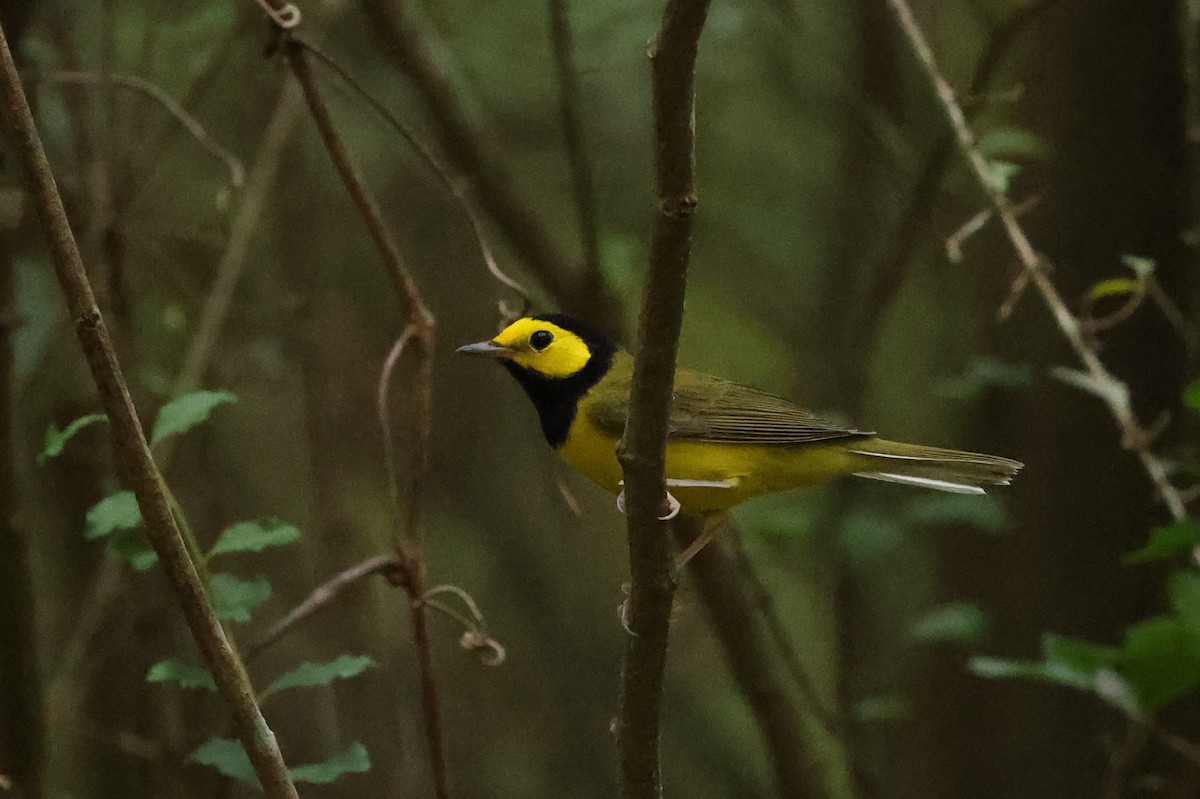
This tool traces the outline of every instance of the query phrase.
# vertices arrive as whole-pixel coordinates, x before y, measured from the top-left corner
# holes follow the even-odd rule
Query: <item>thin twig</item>
[[[246,661],[251,662],[272,646],[295,626],[331,603],[347,588],[359,581],[376,574],[386,574],[402,567],[395,555],[380,555],[365,560],[339,572],[313,590],[306,598],[266,631],[247,651]]]
[[[105,75],[83,71],[59,71],[47,73],[24,73],[26,79],[35,82],[50,82],[65,85],[84,85],[117,86],[136,92],[159,104],[205,150],[224,164],[230,174],[230,185],[239,190],[245,182],[245,170],[240,160],[227,149],[213,139],[198,120],[190,114],[162,88],[151,82],[135,76],[114,74]]]
[[[348,71],[322,49],[305,39],[294,37],[294,41],[303,46],[319,61],[332,71],[349,87],[382,119],[409,144],[446,190],[470,226],[486,269],[498,281],[518,294],[527,310],[532,305],[532,298],[527,288],[500,268],[486,239],[479,213],[471,196],[467,182],[453,176],[451,169],[407,126],[380,100]]]
[[[233,715],[239,736],[266,794],[281,799],[298,797],[273,734],[257,706],[248,676],[208,603],[203,585],[188,553],[168,501],[162,477],[152,457],[83,264],[4,34],[0,29],[0,87],[3,97],[3,115],[48,242],[55,271],[113,432],[116,455],[134,490],[151,544],[158,555],[200,651]]]
[[[448,157],[471,182],[473,194],[540,284],[559,301],[562,310],[585,317],[617,339],[622,335],[621,302],[607,283],[594,287],[568,266],[572,261],[562,251],[550,228],[542,222],[515,189],[515,183],[501,164],[489,154],[478,133],[471,124],[449,77],[440,66],[425,35],[411,18],[403,0],[360,0],[372,23],[374,32],[385,40],[387,53],[407,76],[424,100],[437,127]]]
[[[393,282],[399,302],[407,308],[408,319],[404,344],[411,346],[416,355],[416,371],[410,383],[412,410],[412,445],[410,461],[407,510],[403,522],[403,537],[396,550],[404,572],[394,577],[410,596],[410,614],[417,657],[426,737],[437,799],[449,799],[449,785],[440,720],[439,702],[433,668],[427,609],[417,600],[423,595],[426,569],[423,553],[423,535],[420,516],[423,483],[427,469],[432,413],[432,383],[436,322],[402,257],[371,192],[359,176],[325,102],[308,59],[308,50],[284,32],[283,49],[293,74],[302,91],[320,137],[346,189],[364,222]],[[278,0],[267,0],[277,12],[287,13],[288,5]],[[394,445],[389,435],[383,446],[390,448]],[[398,512],[395,524],[402,525]]]
[[[585,277],[602,286],[603,278],[600,250],[597,205],[593,178],[580,120],[580,89],[575,59],[573,33],[566,0],[549,0],[549,12],[551,24],[551,39],[560,95],[559,110],[565,149],[571,176],[579,228]]]
[[[631,578],[628,619],[630,632],[623,665],[621,705],[617,733],[621,774],[621,793],[624,799],[658,799],[662,794],[659,748],[660,707],[675,581],[672,573],[670,534],[664,518],[668,507],[664,478],[667,433],[687,277],[696,195],[694,176],[694,79],[699,40],[708,13],[709,0],[667,0],[656,41],[649,54],[654,124],[655,187],[660,206],[654,218],[650,258],[639,321],[639,349],[634,366],[628,423],[616,451],[624,474]]]
[[[1097,393],[1104,401],[1121,432],[1125,445],[1134,452],[1173,518],[1182,520],[1187,514],[1178,488],[1171,483],[1165,466],[1149,447],[1145,433],[1132,408],[1127,386],[1108,371],[1093,348],[1084,338],[1080,323],[1070,311],[1043,268],[1043,260],[1034,248],[1017,218],[1014,207],[1005,195],[994,187],[990,166],[978,148],[978,143],[952,88],[941,73],[933,53],[915,18],[907,0],[887,0],[905,36],[922,66],[945,112],[960,147],[981,189],[989,200],[1023,268],[1023,275],[1036,289],[1051,313],[1061,333],[1078,357],[1091,381],[1106,390]]]

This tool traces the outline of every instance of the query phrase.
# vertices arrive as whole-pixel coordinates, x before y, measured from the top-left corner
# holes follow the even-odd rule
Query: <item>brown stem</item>
[[[384,574],[402,567],[394,555],[379,555],[358,563],[338,573],[315,589],[300,603],[264,633],[255,644],[248,649],[245,658],[248,664],[272,646],[296,625],[328,605],[344,590],[355,583],[372,575]]]
[[[411,384],[413,439],[409,481],[409,502],[403,525],[404,536],[396,552],[404,569],[402,584],[409,595],[411,620],[418,659],[425,729],[436,795],[440,799],[449,799],[449,784],[440,721],[439,705],[432,663],[432,647],[429,639],[426,607],[419,601],[424,591],[425,567],[420,519],[421,495],[427,464],[432,412],[432,364],[436,323],[403,259],[374,198],[358,174],[323,99],[304,46],[288,38],[283,46],[291,69],[300,86],[322,140],[351,198],[363,219],[389,273],[401,303],[407,305],[409,320],[404,339],[416,350],[417,370]],[[273,0],[276,10],[284,5]],[[389,436],[384,446],[393,446]]]
[[[1186,510],[1178,489],[1171,482],[1164,463],[1152,452],[1144,429],[1133,411],[1127,386],[1107,370],[1093,347],[1086,341],[1079,321],[1071,312],[1044,269],[1043,261],[1031,243],[1006,195],[996,189],[990,166],[980,151],[976,137],[951,86],[942,74],[932,51],[906,0],[887,0],[909,45],[925,72],[946,115],[959,146],[980,188],[986,196],[1023,268],[1019,288],[1031,282],[1051,314],[1062,335],[1083,365],[1083,374],[1090,391],[1104,402],[1121,432],[1125,446],[1134,452],[1173,518],[1177,520],[1186,517]]]
[[[631,633],[625,653],[618,737],[622,796],[626,799],[658,799],[662,794],[659,749],[660,706],[674,588],[668,525],[659,519],[667,510],[664,474],[667,431],[686,285],[696,195],[694,181],[694,79],[699,40],[707,15],[710,0],[668,0],[650,59],[654,125],[655,185],[660,207],[654,219],[650,257],[639,322],[640,349],[635,360],[628,423],[617,451],[625,481],[631,580],[628,621]]]
[[[240,739],[268,796],[284,799],[297,797],[277,744],[254,699],[253,689],[244,669],[208,603],[203,586],[188,553],[168,501],[160,473],[152,457],[83,265],[3,31],[0,29],[0,84],[4,119],[47,240],[55,270],[102,403],[111,424],[117,458],[136,495],[148,536],[173,588],[198,647],[234,717]]]

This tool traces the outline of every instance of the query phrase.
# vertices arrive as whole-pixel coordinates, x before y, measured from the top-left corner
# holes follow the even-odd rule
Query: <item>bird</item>
[[[782,397],[712,375],[681,369],[675,373],[666,444],[665,480],[670,508],[664,519],[681,512],[705,518],[702,534],[675,560],[677,570],[709,541],[730,509],[758,495],[816,485],[848,475],[950,492],[982,495],[987,487],[1008,485],[1024,464],[1004,457],[887,440],[873,433],[827,421]],[[567,464],[616,496],[618,508],[624,511],[623,475],[616,451],[628,417],[634,357],[585,322],[562,313],[519,317],[490,339],[458,347],[457,353],[495,357],[516,380],[535,408],[544,438]]]

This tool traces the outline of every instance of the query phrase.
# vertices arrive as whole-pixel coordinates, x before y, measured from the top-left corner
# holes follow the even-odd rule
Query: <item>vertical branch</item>
[[[579,82],[575,60],[573,34],[566,0],[549,0],[552,45],[560,94],[560,117],[566,154],[572,177],[573,191],[580,230],[585,281],[591,281],[597,288],[603,285],[600,254],[598,218],[594,183],[579,117]]]
[[[168,501],[162,477],[152,457],[83,264],[3,31],[0,29],[0,94],[3,100],[3,118],[49,245],[51,258],[76,331],[112,429],[117,459],[137,498],[149,539],[160,559],[198,647],[234,717],[238,734],[266,794],[276,799],[293,799],[297,796],[273,734],[262,715],[243,665],[233,650],[211,608]]]
[[[449,784],[441,730],[439,704],[433,668],[426,605],[423,601],[426,570],[423,554],[423,536],[420,516],[421,496],[427,464],[432,412],[432,364],[435,336],[435,318],[427,306],[416,283],[404,262],[374,198],[359,175],[338,132],[316,81],[305,45],[288,38],[284,43],[288,63],[301,89],[324,145],[388,270],[399,300],[408,310],[408,324],[392,360],[399,357],[399,349],[410,345],[416,352],[417,370],[411,384],[413,435],[408,504],[403,524],[403,536],[396,549],[404,570],[400,581],[409,596],[411,621],[418,660],[425,730],[436,795],[439,799],[449,799]],[[276,11],[283,11],[284,3],[272,0]],[[390,435],[386,435],[385,447],[392,447]]]
[[[629,604],[630,635],[625,655],[618,736],[622,797],[656,799],[662,795],[659,750],[660,706],[674,586],[667,524],[659,519],[667,513],[664,473],[667,429],[682,316],[696,197],[694,181],[694,75],[699,40],[710,4],[708,0],[667,0],[655,45],[650,53],[654,129],[655,185],[660,207],[654,219],[649,266],[639,319],[639,351],[635,361],[628,423],[617,452],[624,473],[632,586]]]

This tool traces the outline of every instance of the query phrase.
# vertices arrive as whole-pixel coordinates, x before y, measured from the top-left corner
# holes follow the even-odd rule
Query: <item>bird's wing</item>
[[[872,435],[872,433],[849,428],[826,421],[782,398],[753,388],[703,374],[680,370],[676,376],[669,425],[669,438],[731,443],[795,444]],[[613,385],[600,396],[588,400],[585,412],[597,426],[617,436],[623,433],[628,414],[629,378],[621,377],[622,385]]]

